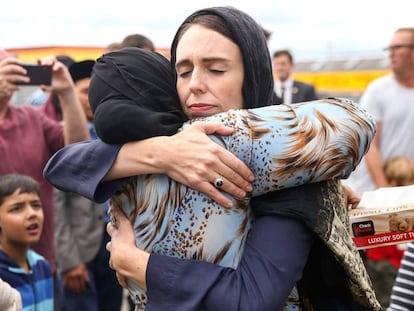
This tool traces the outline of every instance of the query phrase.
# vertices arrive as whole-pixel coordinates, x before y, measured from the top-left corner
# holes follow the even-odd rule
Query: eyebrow
[[[202,59],[202,63],[205,64],[213,63],[218,62],[229,63],[230,61],[229,59],[220,57],[208,57]],[[189,60],[191,59],[184,59],[176,63],[175,67],[176,69],[183,66],[187,66],[192,64],[193,63]]]

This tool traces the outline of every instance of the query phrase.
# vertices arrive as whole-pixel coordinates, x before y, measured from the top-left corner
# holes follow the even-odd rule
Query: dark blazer
[[[294,80],[292,90],[292,103],[295,103],[309,101],[318,99],[314,86],[310,84]]]

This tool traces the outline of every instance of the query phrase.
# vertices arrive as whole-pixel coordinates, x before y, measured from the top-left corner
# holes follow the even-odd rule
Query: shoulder
[[[29,249],[26,256],[29,264],[32,267],[37,266],[41,266],[47,268],[45,269],[50,269],[50,265],[49,263],[43,256],[31,249]]]
[[[295,80],[294,79],[293,85],[298,87],[305,88],[313,89],[314,87],[314,86],[308,83]]]
[[[387,75],[376,79],[369,83],[362,95],[360,101],[361,105],[365,106],[375,102],[383,102],[386,95],[389,94],[398,86],[393,76],[394,75]]]
[[[387,74],[387,75],[380,77],[374,80],[368,84],[367,89],[367,90],[374,89],[380,89],[384,87],[388,87],[396,83],[396,82],[393,75],[391,74]]]

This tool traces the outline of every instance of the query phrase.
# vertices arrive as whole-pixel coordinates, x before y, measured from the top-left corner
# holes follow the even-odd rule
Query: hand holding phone
[[[23,64],[22,67],[26,69],[27,73],[26,75],[30,78],[30,81],[26,83],[20,82],[16,84],[23,85],[51,85],[52,73],[52,66],[40,65],[33,65]]]

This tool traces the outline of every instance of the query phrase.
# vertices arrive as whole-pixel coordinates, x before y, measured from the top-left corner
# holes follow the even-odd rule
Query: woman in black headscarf
[[[175,86],[175,78],[164,56],[156,53],[149,53],[131,47],[103,55],[97,60],[89,88],[89,100],[94,116],[94,123],[98,136],[107,143],[114,144],[121,144],[131,141],[139,140],[155,136],[170,135],[177,133],[177,131],[188,118],[183,113]],[[158,70],[150,70],[149,63]]]
[[[242,89],[245,106],[250,102],[253,108],[259,106],[261,101],[265,104],[271,103],[273,94],[272,87],[271,70],[267,76],[262,70],[267,67],[256,63],[255,54],[256,49],[262,51],[264,50],[260,43],[263,38],[253,39],[260,33],[254,28],[256,24],[251,21],[246,15],[236,10],[228,8],[213,8],[196,12],[193,16],[190,16],[180,29],[173,44],[172,57],[175,63],[175,50],[181,34],[181,31],[196,20],[198,16],[219,16],[226,23],[226,27],[229,31],[228,37],[240,46],[243,57],[245,76]],[[303,187],[303,190],[295,189],[297,197],[302,199],[280,211],[279,207],[283,207],[285,198],[292,198],[287,194],[281,194],[268,198],[264,198],[256,203],[257,211],[260,211],[260,207],[268,203],[271,211],[276,214],[282,216],[290,216],[302,218],[309,227],[311,229],[319,235],[326,245],[333,245],[335,248],[331,233],[343,233],[344,228],[339,225],[341,214],[338,215],[338,210],[343,208],[343,202],[340,198],[341,192],[337,187],[339,186],[337,182],[332,182],[325,185],[316,184],[311,187]],[[195,298],[191,303],[196,303],[197,298],[199,304],[207,303],[209,309],[216,299],[216,304],[221,304],[226,309],[226,303],[230,303],[230,307],[234,307],[243,301],[248,302],[251,297],[245,292],[246,288],[236,288],[236,293],[233,291],[226,291],[224,295],[230,298],[229,302],[219,298],[220,297],[218,288],[223,288],[220,284],[232,284],[222,278],[230,271],[207,264],[203,267],[203,263],[199,263],[202,268],[198,270],[204,276],[201,282],[192,288]],[[182,278],[178,278],[179,284],[175,284],[176,289],[173,294],[177,294],[177,298],[188,283],[185,282],[187,273],[181,273],[187,271],[188,266],[192,269],[197,269],[192,262],[180,262],[165,258],[165,264],[161,265],[162,268],[168,271],[171,261],[175,271],[174,278],[182,274]],[[164,280],[163,284],[152,283],[151,273],[155,271],[152,267],[160,267],[157,263],[163,262],[162,256],[153,256],[152,262],[150,260],[147,272],[147,279],[150,283],[148,287],[150,298],[149,310],[151,305],[151,288],[157,288],[157,285],[168,287],[174,284]],[[366,293],[356,293],[362,303],[375,305],[375,297],[370,297],[369,286],[365,280],[366,275],[362,275],[356,280],[352,278],[350,282],[354,282],[361,286]],[[356,255],[348,241],[343,241],[336,246],[341,250],[334,249],[335,254]],[[323,224],[323,215],[313,213],[312,208],[316,211],[320,210],[320,205],[323,205],[322,212],[328,215],[327,224]],[[274,290],[276,296],[281,285],[276,282],[273,287],[266,289],[269,294]],[[280,266],[272,268],[278,268],[283,270],[284,263],[289,262],[289,258],[279,255],[279,258],[283,258]],[[282,226],[287,224],[292,220],[285,218],[280,225],[280,229],[286,228]],[[252,89],[264,85],[263,92],[258,92]],[[250,41],[238,36],[239,33],[249,38],[254,38]],[[361,269],[359,261],[350,268],[356,268]],[[274,249],[273,245],[278,245],[276,241],[276,244],[270,243],[267,250]],[[264,236],[268,236],[265,231],[258,231],[262,233],[261,238],[264,241]],[[300,214],[307,210],[311,210],[309,214],[304,215]],[[248,305],[239,305],[239,307],[249,309]],[[344,251],[340,248],[349,246],[351,248]],[[311,205],[312,209],[307,206],[304,210],[303,205]],[[341,263],[347,268],[348,262]],[[248,74],[252,73],[251,78],[247,79]],[[267,54],[265,59],[268,59],[270,65],[270,59]],[[327,192],[330,190],[335,190],[332,194]],[[251,255],[256,255],[261,254],[252,252]],[[198,305],[192,305],[193,308],[198,308]],[[230,280],[234,280],[234,276],[230,276]],[[152,293],[156,293],[159,289],[155,289]],[[268,209],[262,212],[268,214]],[[283,204],[275,204],[278,202],[283,202]],[[240,29],[244,30],[247,33],[243,33]],[[168,299],[158,299],[161,300],[169,301]],[[259,271],[253,271],[253,275]],[[304,196],[298,195],[303,192]],[[313,198],[309,202],[308,198]],[[331,198],[333,202],[328,202]],[[162,301],[157,302],[162,305]],[[181,308],[179,303],[177,308]],[[350,258],[341,258],[347,260]],[[255,227],[259,227],[257,223]],[[333,305],[326,304],[331,307]],[[335,310],[331,308],[328,310]]]

